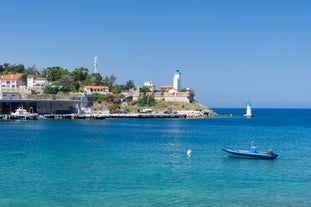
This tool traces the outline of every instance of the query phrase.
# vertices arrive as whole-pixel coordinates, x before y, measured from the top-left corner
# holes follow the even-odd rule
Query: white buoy
[[[187,153],[188,156],[190,156],[192,152],[191,150],[188,150]]]

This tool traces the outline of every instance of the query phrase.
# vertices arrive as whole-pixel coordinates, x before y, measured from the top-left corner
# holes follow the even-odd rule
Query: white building
[[[144,84],[144,86],[149,88],[151,92],[153,92],[155,88],[155,86],[152,81],[145,81]]]
[[[38,93],[43,93],[44,87],[46,85],[49,83],[47,79],[48,78],[40,77],[36,77],[36,78],[32,75],[28,75],[27,78],[27,88],[30,90],[34,91]]]
[[[109,93],[109,87],[107,86],[86,86],[85,85],[84,90],[87,94],[98,93],[102,94]]]
[[[0,86],[1,91],[18,91],[19,87],[22,86],[21,74],[5,74],[7,75],[2,75],[0,81],[1,79],[1,88]]]

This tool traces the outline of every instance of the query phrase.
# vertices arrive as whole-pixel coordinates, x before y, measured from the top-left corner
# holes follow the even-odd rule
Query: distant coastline
[[[62,97],[65,99],[29,99],[7,100],[0,100],[1,119],[16,119],[16,116],[8,116],[18,108],[22,107],[28,111],[31,108],[36,114],[48,117],[61,118],[101,118],[105,117],[130,118],[144,118],[148,117],[155,118],[199,118],[219,116],[214,110],[210,109],[202,103],[196,101],[189,103],[163,101],[153,106],[149,107],[150,112],[141,116],[139,115],[144,108],[137,105],[132,105],[128,103],[122,103],[121,108],[122,110],[112,113],[108,110],[110,102],[95,103],[91,106],[83,109],[78,107],[83,103],[83,100],[69,100],[70,97]],[[100,116],[104,114],[106,116]],[[125,113],[129,115],[124,115]]]
[[[186,87],[181,87],[181,73],[179,69],[174,70],[173,79],[171,84],[160,86],[157,90],[154,81],[146,81],[140,86],[136,86],[134,80],[129,80],[124,84],[115,84],[117,77],[113,75],[102,77],[96,69],[93,73],[89,73],[89,68],[80,67],[70,71],[67,69],[55,66],[46,68],[45,70],[40,71],[34,66],[30,68],[26,68],[21,64],[17,65],[6,63],[0,66],[1,71],[0,104],[0,114],[10,114],[21,107],[26,110],[32,109],[34,113],[43,114],[84,114],[82,113],[96,114],[100,111],[105,113],[114,114],[125,113],[133,114],[149,111],[149,113],[156,114],[161,114],[168,111],[174,111],[174,114],[184,114],[189,118],[217,116],[217,114],[206,106],[194,99],[195,92],[192,88]],[[94,60],[94,65],[97,65],[97,56]]]

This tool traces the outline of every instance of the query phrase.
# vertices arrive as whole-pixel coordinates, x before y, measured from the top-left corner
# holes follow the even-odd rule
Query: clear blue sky
[[[0,36],[0,63],[23,64],[27,67],[36,65],[39,70],[51,66],[58,66],[71,70],[81,66],[86,67],[93,73],[93,58],[98,55],[99,72],[103,76],[112,74],[117,76],[117,84],[123,84],[128,80],[134,80],[137,86],[143,85],[144,81],[153,81],[158,89],[162,85],[172,85],[174,70],[180,69],[182,76],[182,87],[192,87],[196,93],[195,98],[212,108],[223,107],[244,107],[249,97],[254,107],[277,107],[282,108],[311,107],[311,1],[307,0],[160,0],[82,0],[0,0],[1,9],[0,16],[1,31]]]

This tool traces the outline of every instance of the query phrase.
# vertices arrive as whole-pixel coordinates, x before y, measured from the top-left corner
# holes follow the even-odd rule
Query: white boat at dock
[[[18,107],[15,111],[16,112],[11,112],[11,114],[10,114],[13,119],[38,119],[38,114],[33,112],[33,108],[31,106],[29,109],[29,111],[28,111],[21,106],[22,107]]]

